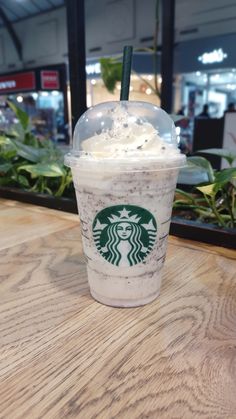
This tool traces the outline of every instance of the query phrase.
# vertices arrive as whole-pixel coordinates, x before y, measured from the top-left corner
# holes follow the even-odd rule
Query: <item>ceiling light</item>
[[[230,84],[228,84],[226,85],[227,89],[232,90],[234,90],[234,85]]]
[[[91,79],[91,83],[92,85],[96,85],[96,83],[97,83],[95,79]]]
[[[147,95],[150,95],[152,92],[151,88],[147,88],[145,92]]]
[[[22,103],[23,101],[23,97],[21,96],[17,96],[16,100],[17,100],[18,103]]]
[[[216,80],[220,78],[220,75],[218,74],[214,74],[213,76],[212,74],[212,79]]]
[[[139,80],[139,77],[136,75],[132,74],[131,76],[131,80]]]

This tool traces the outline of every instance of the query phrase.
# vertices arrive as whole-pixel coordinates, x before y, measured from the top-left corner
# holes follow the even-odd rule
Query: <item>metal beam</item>
[[[71,98],[72,128],[73,129],[79,117],[84,113],[87,108],[86,103],[86,68],[85,70],[86,62],[85,39],[85,23],[84,0],[66,0],[67,20],[68,44],[69,67]]]
[[[162,0],[162,45],[161,68],[162,83],[161,90],[161,106],[166,112],[171,113],[172,111],[173,89],[173,73],[174,51],[174,35],[175,13],[175,0]]]
[[[0,17],[2,20],[11,38],[14,45],[20,61],[22,61],[23,57],[22,52],[22,45],[20,40],[14,29],[13,25],[12,24],[1,7],[0,8]]]

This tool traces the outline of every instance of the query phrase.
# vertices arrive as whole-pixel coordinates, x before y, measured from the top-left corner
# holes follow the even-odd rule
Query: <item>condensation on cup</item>
[[[145,102],[121,101],[103,103],[89,109],[78,121],[74,132],[73,149],[65,158],[65,164],[71,167],[77,200],[82,232],[83,249],[86,256],[88,278],[91,294],[98,301],[108,305],[120,307],[130,307],[144,305],[154,300],[160,293],[162,267],[165,259],[174,193],[179,169],[185,165],[186,158],[180,152],[177,146],[174,124],[168,114],[158,107]]]

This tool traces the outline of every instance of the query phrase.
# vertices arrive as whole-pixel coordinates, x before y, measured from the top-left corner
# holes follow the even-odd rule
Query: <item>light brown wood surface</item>
[[[103,419],[164,418],[172,419],[211,418],[236,418],[236,252],[208,245],[170,237],[160,298],[146,306],[133,309],[120,309],[103,306],[90,298],[77,216],[23,204],[0,200],[0,292],[1,306],[0,322],[0,418],[14,419],[55,418],[99,418]]]

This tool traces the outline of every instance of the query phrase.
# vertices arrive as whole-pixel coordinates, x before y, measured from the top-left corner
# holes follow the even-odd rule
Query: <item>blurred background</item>
[[[221,121],[208,129],[222,130],[222,120],[226,111],[234,112],[236,99],[236,0],[167,0],[158,2],[154,0],[87,0],[78,2],[74,0],[0,0],[0,128],[4,129],[14,123],[14,115],[8,105],[7,99],[19,105],[30,115],[34,131],[39,136],[50,138],[61,143],[69,143],[71,135],[71,121],[75,121],[85,108],[108,100],[119,100],[120,82],[116,82],[112,93],[105,87],[101,71],[101,58],[113,58],[119,61],[124,44],[134,45],[133,72],[131,77],[130,100],[148,101],[164,107],[168,111],[185,117],[179,124],[178,132],[183,151],[189,154],[194,148],[194,136],[200,135],[195,131],[196,119],[209,119]],[[86,74],[86,92],[82,74]],[[83,52],[83,30],[85,34],[85,44]]]

